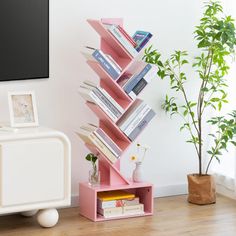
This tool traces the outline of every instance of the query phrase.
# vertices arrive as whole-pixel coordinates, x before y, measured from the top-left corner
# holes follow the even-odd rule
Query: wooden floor
[[[136,218],[95,223],[90,221],[83,217],[79,216],[79,208],[74,208],[64,209],[60,210],[60,220],[57,226],[53,228],[47,229],[40,228],[37,223],[35,217],[31,218],[24,218],[19,215],[1,216],[0,219],[0,236],[85,236],[160,236],[182,236],[186,235],[191,236],[199,235],[206,236],[236,236],[236,201],[220,196],[218,196],[216,204],[204,206],[198,206],[187,203],[185,195],[172,197],[162,198],[155,199],[155,209],[154,216]]]

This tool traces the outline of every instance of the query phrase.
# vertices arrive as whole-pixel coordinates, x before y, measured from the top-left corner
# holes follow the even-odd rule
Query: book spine
[[[139,124],[135,128],[129,136],[128,136],[131,141],[134,141],[135,139],[146,126],[155,115],[155,112],[151,109],[149,112]]]
[[[123,131],[127,128],[132,121],[142,110],[146,105],[143,101],[142,103],[138,105],[135,109],[136,110],[131,110],[131,114],[129,114],[129,115],[124,121],[124,122],[119,125],[119,128]]]
[[[104,104],[118,119],[122,114],[107,98],[98,90],[98,89],[94,89],[93,91],[94,93]]]
[[[114,100],[106,90],[98,86],[97,89],[111,102],[116,108],[117,109],[118,109],[120,113],[123,113],[124,111],[124,109]]]
[[[136,204],[138,205],[128,206],[124,206],[123,209],[123,215],[129,215],[140,214],[144,214],[144,205],[142,204]]]
[[[106,208],[110,208],[126,206],[131,206],[139,204],[139,199],[137,196],[136,198],[128,200],[129,199],[116,200],[106,201],[102,201],[99,199],[97,199],[97,204],[98,208],[104,209]]]
[[[128,137],[136,127],[144,118],[148,113],[151,109],[149,106],[145,106],[139,114],[135,117],[129,125],[124,131],[124,132]]]
[[[138,53],[136,50],[128,40],[121,34],[117,28],[117,26],[113,25],[112,25],[108,27],[108,29],[112,34],[121,44],[127,51],[131,56],[135,57]]]
[[[115,116],[115,113],[114,115],[110,109],[109,111],[109,108],[104,104],[102,100],[101,101],[94,92],[95,91],[89,91],[89,93],[88,94],[84,93],[84,98],[86,99],[87,96],[88,100],[90,96],[90,100],[87,101],[93,101],[93,103],[96,103],[109,117],[111,119],[115,122],[118,120],[118,117]],[[82,92],[81,96],[83,94]]]
[[[101,54],[99,50],[95,50],[92,55],[106,71],[113,79],[117,79],[119,77],[119,73],[115,70],[105,57]]]
[[[90,136],[89,137],[91,140],[95,145],[96,146],[99,148],[106,157],[108,159],[114,164],[117,160],[117,159],[105,145],[92,133],[88,135]]]
[[[129,81],[128,82],[124,87],[125,92],[128,94],[132,91],[135,86],[148,72],[152,67],[150,64],[147,64],[141,72]]]
[[[115,217],[122,216],[123,212],[123,208],[121,207],[115,207],[113,208],[109,208],[105,209],[97,208],[97,212],[102,215],[106,218],[111,217]]]
[[[153,35],[150,35],[146,37],[141,43],[141,45],[140,43],[137,47],[136,45],[136,49],[139,53],[140,52],[142,48],[146,45],[152,36]]]
[[[117,157],[121,155],[122,151],[121,150],[113,141],[101,128],[99,128],[95,131],[95,135],[110,149]]]
[[[123,36],[126,37],[126,38],[133,46],[134,47],[138,46],[137,45],[135,41],[133,39],[122,27],[118,25],[118,29]]]
[[[148,82],[143,78],[138,82],[138,83],[128,95],[134,100],[139,93],[144,89]]]

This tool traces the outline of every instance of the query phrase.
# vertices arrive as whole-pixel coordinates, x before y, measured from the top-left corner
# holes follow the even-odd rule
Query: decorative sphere
[[[59,217],[58,211],[55,209],[44,209],[46,210],[42,210],[38,213],[37,218],[38,223],[43,227],[52,227],[56,225],[58,221]]]

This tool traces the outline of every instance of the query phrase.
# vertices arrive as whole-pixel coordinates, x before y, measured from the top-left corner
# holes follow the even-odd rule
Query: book
[[[97,212],[105,218],[115,217],[124,216],[133,215],[144,214],[144,204],[135,204],[137,205],[125,206],[120,207],[104,208],[97,208]]]
[[[84,130],[85,129],[81,129],[78,133],[77,131],[76,133],[84,142],[93,146],[96,146],[107,159],[113,164],[117,161],[117,159],[113,153],[95,136],[96,135],[92,133]]]
[[[137,45],[137,44],[134,40],[124,29],[124,28],[119,25],[118,26],[118,30],[119,30],[122,35],[123,33],[124,38],[125,36],[126,38],[133,46],[134,47],[138,46]]]
[[[119,76],[120,75],[120,71],[115,68],[114,66],[106,55],[100,50],[96,49],[92,54],[92,55],[99,63],[103,68],[112,78],[112,79],[116,80]]]
[[[134,129],[128,136],[128,138],[132,141],[134,141],[136,137],[137,137],[150,121],[155,115],[156,113],[151,109],[146,115],[139,123]]]
[[[135,104],[131,106],[128,110],[121,118],[118,122],[117,124],[119,128],[123,131],[126,129],[133,120],[142,110],[146,105],[142,100],[138,100]]]
[[[103,209],[108,208],[121,207],[126,206],[130,206],[139,204],[139,197],[134,197],[136,198],[127,199],[113,200],[107,201],[103,201],[99,199],[97,199],[97,207]]]
[[[133,36],[134,37],[132,37],[137,44],[137,46],[135,47],[138,52],[143,48],[150,39],[152,36],[153,35],[149,32],[143,31],[136,31]]]
[[[141,72],[137,74],[137,75],[133,77],[129,80],[128,81],[125,85],[124,88],[124,90],[128,95],[138,83],[148,72],[149,71],[151,70],[152,66],[149,64],[147,64],[141,71]]]
[[[137,83],[133,89],[128,95],[134,100],[146,86],[156,75],[157,73],[157,69],[154,67],[152,67],[152,69]]]
[[[85,100],[98,105],[112,121],[116,122],[117,121],[119,117],[114,114],[106,105],[103,100],[100,99],[94,91],[89,88],[88,88],[85,86],[80,86],[81,89],[78,91],[79,93]]]
[[[121,33],[116,25],[104,24],[104,25],[108,30],[120,43],[132,57],[134,57],[139,53],[136,50],[127,38]]]
[[[122,108],[119,104],[106,90],[92,82],[88,80],[83,81],[84,84],[93,88],[90,89],[95,89],[99,90],[102,95],[106,98],[108,102],[112,104],[120,113],[123,113],[124,112],[124,108]]]
[[[119,157],[122,153],[122,151],[112,139],[100,128],[99,128],[94,131],[94,132],[97,137],[109,148],[116,157]]]
[[[111,190],[113,191],[108,191],[98,192],[97,195],[98,199],[102,200],[103,201],[117,200],[124,199],[128,199],[135,198],[135,194],[130,193],[123,190]]]
[[[123,131],[128,137],[130,134],[136,127],[139,123],[139,122],[143,120],[144,118],[148,113],[151,109],[146,103],[145,105],[142,109],[136,117],[135,115],[135,117]]]

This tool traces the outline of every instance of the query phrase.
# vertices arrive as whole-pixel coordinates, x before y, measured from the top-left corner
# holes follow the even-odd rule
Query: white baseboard
[[[229,198],[236,200],[236,198],[235,191],[231,190],[232,189],[227,188],[224,186],[220,184],[216,184],[216,189],[217,193],[218,193]]]
[[[178,195],[187,194],[187,184],[177,184],[179,185],[174,185],[162,186],[154,187],[154,197],[162,197],[173,196]],[[79,195],[73,195],[71,198],[71,207],[75,207],[79,206]]]

